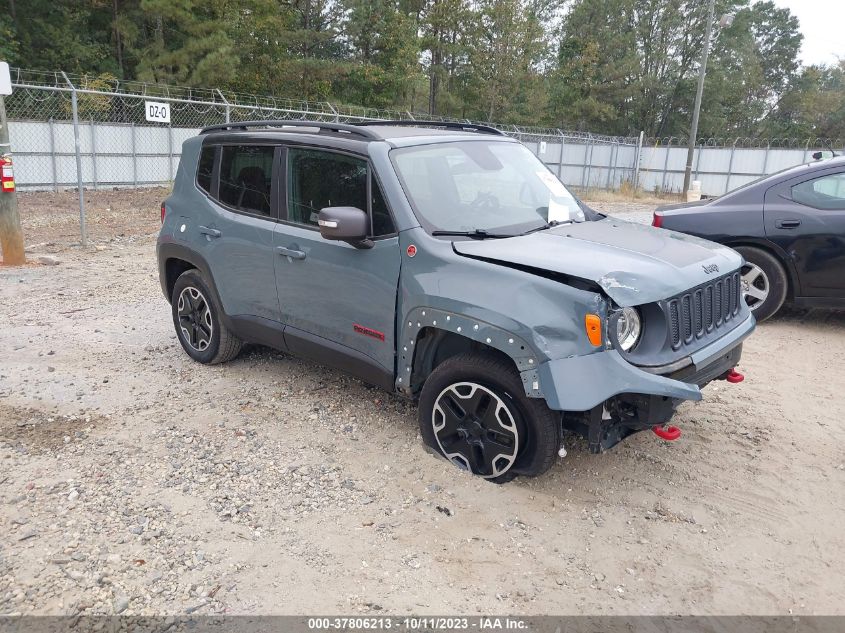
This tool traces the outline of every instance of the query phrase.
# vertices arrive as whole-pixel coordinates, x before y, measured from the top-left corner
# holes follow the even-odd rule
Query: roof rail
[[[351,134],[374,140],[382,140],[373,132],[350,124],[310,121],[264,120],[246,121],[220,124],[208,126],[201,129],[200,134],[204,134],[212,132],[235,130],[245,130],[253,128],[315,128],[334,132]]]
[[[405,120],[404,120],[369,120],[353,123],[352,126],[369,126],[382,125],[387,126],[410,127],[444,128],[472,132],[505,136],[503,132],[491,126],[479,124],[448,121]]]

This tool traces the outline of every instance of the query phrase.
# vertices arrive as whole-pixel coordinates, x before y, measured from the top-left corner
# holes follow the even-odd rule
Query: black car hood
[[[635,306],[674,296],[703,283],[709,279],[736,270],[741,264],[742,258],[730,248],[691,236],[612,218],[606,218],[598,221],[570,224],[514,238],[461,241],[454,242],[454,250],[461,255],[497,262],[556,272],[596,283],[620,306]]]

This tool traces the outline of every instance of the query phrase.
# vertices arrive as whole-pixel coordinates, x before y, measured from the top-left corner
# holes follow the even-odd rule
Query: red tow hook
[[[734,368],[728,371],[725,379],[730,383],[736,384],[744,381],[744,375],[736,371]]]
[[[680,438],[681,434],[681,431],[677,426],[670,425],[665,428],[661,426],[654,426],[652,429],[655,434],[660,438],[666,441],[674,441]]]

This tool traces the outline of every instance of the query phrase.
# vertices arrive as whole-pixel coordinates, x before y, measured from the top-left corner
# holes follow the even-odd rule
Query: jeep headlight
[[[639,313],[635,308],[624,307],[616,322],[616,338],[620,347],[624,351],[629,351],[636,345],[640,338],[642,330],[641,323],[641,319]]]

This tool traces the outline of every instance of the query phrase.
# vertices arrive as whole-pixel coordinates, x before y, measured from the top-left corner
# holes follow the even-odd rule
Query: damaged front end
[[[550,407],[563,411],[563,427],[586,438],[591,452],[601,453],[635,432],[652,428],[662,439],[677,439],[681,432],[675,427],[663,428],[673,416],[678,405],[685,400],[701,400],[701,387],[721,378],[735,383],[743,379],[734,369],[741,359],[743,341],[755,328],[754,318],[742,300],[737,273],[729,273],[669,298],[638,307],[643,323],[643,334],[632,349],[624,350],[615,335],[617,310],[611,310],[607,325],[607,349],[589,356],[551,361],[540,367],[541,384]]]

